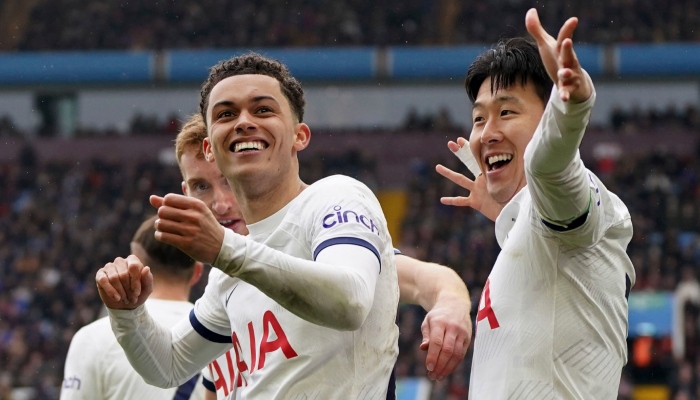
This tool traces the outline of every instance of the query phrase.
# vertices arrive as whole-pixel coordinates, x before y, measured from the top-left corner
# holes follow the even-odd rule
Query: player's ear
[[[293,147],[295,151],[300,151],[306,148],[310,141],[311,134],[310,129],[307,124],[303,123],[298,123],[295,128],[294,143]]]
[[[214,162],[214,156],[212,147],[208,137],[203,139],[203,148],[202,148],[206,161],[210,162]]]
[[[189,282],[190,287],[195,285],[199,280],[202,276],[203,272],[203,265],[201,262],[197,261],[195,264],[193,273],[192,277]]]

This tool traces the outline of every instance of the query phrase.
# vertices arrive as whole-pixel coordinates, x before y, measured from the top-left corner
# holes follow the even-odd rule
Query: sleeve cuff
[[[213,382],[205,378],[202,378],[202,385],[209,391],[216,393],[216,388]]]
[[[246,249],[246,238],[229,229],[225,229],[225,234],[220,251],[216,259],[212,265],[231,276],[235,276],[239,271],[245,259]]]
[[[550,96],[550,100],[552,104],[557,110],[566,115],[574,115],[586,112],[592,109],[595,102],[596,96],[595,86],[593,84],[592,80],[589,75],[584,69],[583,71],[585,79],[587,79],[591,87],[592,91],[590,97],[583,102],[579,103],[565,102],[560,98],[556,84],[552,87],[552,92]]]

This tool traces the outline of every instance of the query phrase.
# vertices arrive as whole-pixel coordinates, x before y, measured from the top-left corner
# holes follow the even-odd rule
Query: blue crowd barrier
[[[105,84],[166,82],[185,83],[201,83],[207,75],[209,68],[219,61],[249,51],[245,49],[217,49],[213,50],[170,50],[159,54],[150,51],[138,52],[116,51],[16,53],[0,54],[0,85],[63,84]],[[381,78],[409,80],[422,79],[463,79],[469,65],[487,46],[476,45],[450,47],[328,48],[324,47],[287,49],[273,48],[259,50],[263,55],[283,61],[300,81],[338,81],[369,80]],[[622,44],[611,47],[577,44],[576,51],[581,63],[592,76],[649,77],[700,76],[700,44],[667,44],[663,45],[641,44]]]
[[[81,84],[104,83],[147,83],[153,80],[154,75],[153,62],[154,56],[152,52],[94,51],[96,52],[53,52],[0,54],[0,84]]]
[[[376,76],[375,67],[375,58],[376,50],[372,48],[318,48],[278,49],[261,49],[255,50],[265,56],[279,60],[287,65],[293,75],[300,80],[364,80],[371,79]],[[176,82],[203,81],[206,77],[210,67],[222,60],[238,55],[248,53],[248,49],[230,49],[228,50],[211,50],[207,51],[189,50],[179,50],[169,51],[167,57],[166,76],[168,80]]]
[[[617,71],[620,76],[647,76],[652,77],[657,76],[700,75],[700,44],[665,44],[661,45],[623,44],[617,46],[618,57]]]

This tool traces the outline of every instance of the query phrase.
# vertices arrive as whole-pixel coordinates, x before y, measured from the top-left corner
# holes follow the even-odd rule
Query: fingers
[[[565,39],[571,40],[573,36],[573,33],[578,23],[578,19],[575,17],[570,17],[564,24],[560,29],[557,39],[557,46],[558,50],[560,50]]]
[[[182,249],[182,247],[187,239],[187,238],[177,234],[168,232],[164,232],[159,230],[157,230],[154,235],[155,239],[166,244]]]
[[[158,208],[162,206],[163,204],[163,197],[158,196],[154,195],[152,195],[149,197],[149,201],[150,203],[153,207]]]
[[[457,139],[457,143],[461,149],[463,147],[466,145],[468,145],[468,143],[467,139],[463,138],[464,137],[460,137]]]
[[[474,182],[465,176],[454,171],[442,165],[438,164],[436,167],[436,171],[441,175],[456,184],[466,189],[471,191],[474,186]]]
[[[141,294],[141,272],[144,267],[141,261],[135,255],[129,255],[126,260],[129,282],[129,298],[132,303],[136,303],[138,299]]]
[[[457,196],[459,197],[441,197],[440,200],[442,204],[446,205],[464,207],[470,207],[472,206],[471,199],[468,197]]]
[[[458,336],[455,340],[455,345],[454,350],[452,355],[447,362],[443,369],[435,371],[437,375],[444,377],[450,375],[457,368],[464,358],[469,345],[468,341]]]
[[[452,359],[458,355],[458,350],[461,351],[462,344],[457,341],[457,338],[455,333],[449,330],[444,333],[443,342],[439,352],[439,354],[433,373],[437,375],[437,380],[441,380],[449,373],[446,373],[445,367]]]
[[[462,147],[457,143],[449,140],[448,145],[449,150],[453,152],[454,153],[458,151]]]
[[[148,296],[153,290],[153,276],[150,270],[150,267],[144,267],[140,272],[140,284],[142,289],[140,297],[144,296]]]
[[[98,290],[109,298],[117,302],[121,302],[125,295],[122,287],[121,293],[115,286],[112,282],[110,277],[110,273],[116,274],[111,268],[110,264],[108,264],[99,270],[96,275],[96,281],[98,288]],[[103,300],[108,301],[103,296]],[[121,286],[120,284],[117,286]]]
[[[527,30],[537,42],[540,46],[546,43],[548,39],[553,39],[543,28],[539,18],[537,10],[535,8],[531,8],[527,13],[525,22]]]
[[[124,266],[124,258],[117,258],[114,263],[109,263],[103,268],[103,272],[107,277],[109,285],[116,291],[117,295],[112,297],[117,301],[126,302],[127,300],[127,290],[125,284],[128,288],[128,275]]]
[[[568,38],[563,41],[559,57],[559,61],[560,69],[574,69],[579,68],[579,63],[577,57],[573,48],[573,44],[572,39]]]
[[[164,206],[182,210],[195,209],[200,208],[204,203],[197,199],[179,194],[169,193],[163,197],[152,195],[149,197],[149,201],[152,206],[156,208],[160,208]]]
[[[432,372],[435,370],[443,345],[444,335],[444,327],[440,324],[436,324],[432,327],[427,316],[422,325],[421,330],[423,332],[424,342],[425,342],[427,336],[428,344],[427,342],[428,352],[426,358],[426,367],[429,373],[429,377],[432,379],[436,379],[437,375]]]

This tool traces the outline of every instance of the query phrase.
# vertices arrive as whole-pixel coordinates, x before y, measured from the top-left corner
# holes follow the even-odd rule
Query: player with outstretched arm
[[[496,235],[501,251],[486,283],[478,310],[469,398],[473,400],[541,399],[616,399],[622,369],[627,360],[627,295],[635,280],[635,271],[625,249],[632,236],[631,217],[626,207],[583,163],[578,152],[596,96],[591,79],[580,66],[573,48],[572,36],[578,21],[575,17],[567,20],[556,39],[545,33],[534,8],[526,15],[526,27],[537,43],[521,38],[503,40],[477,58],[469,68],[465,85],[473,106],[473,125],[469,145],[482,173],[475,182],[442,166],[437,171],[473,192],[469,198],[443,198],[445,204],[472,206],[496,221]],[[448,146],[454,151],[467,142],[462,139]],[[496,204],[483,199],[488,195]]]

